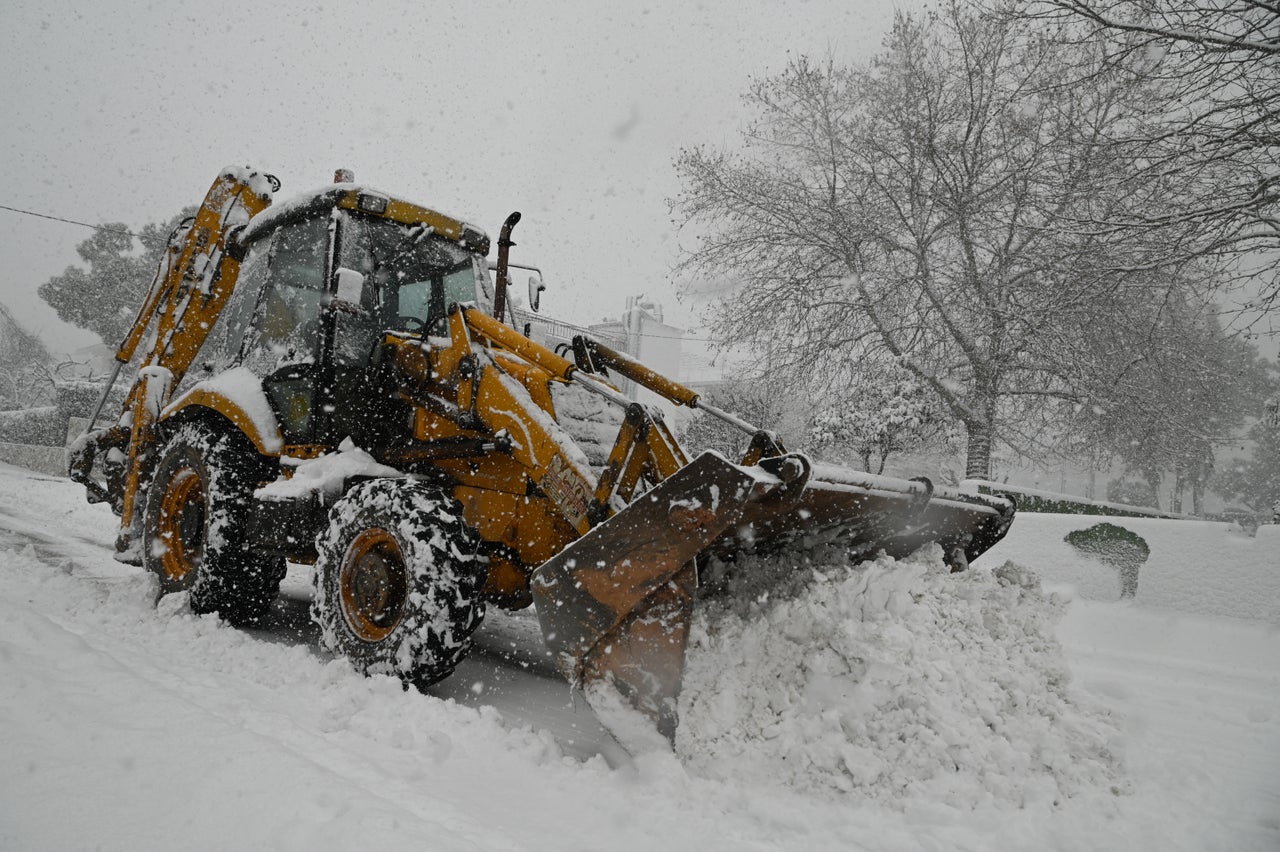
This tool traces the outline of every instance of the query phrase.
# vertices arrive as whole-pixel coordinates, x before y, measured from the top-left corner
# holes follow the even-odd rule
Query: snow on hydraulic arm
[[[367,672],[387,672],[421,684],[447,676],[462,657],[487,605],[516,609],[535,602],[545,640],[566,677],[600,707],[624,700],[671,738],[701,557],[804,547],[816,539],[899,556],[936,541],[957,570],[997,541],[1013,519],[1007,499],[936,492],[927,480],[904,481],[810,463],[771,435],[705,403],[694,392],[595,341],[579,337],[568,360],[502,322],[514,213],[501,230],[494,282],[486,259],[490,240],[475,228],[424,207],[348,182],[270,207],[273,187],[258,173],[228,168],[211,190],[192,227],[176,236],[118,361],[149,340],[138,378],[115,425],[89,432],[71,452],[71,474],[121,515],[120,551],[159,575],[161,592],[189,590],[192,608],[251,623],[268,610],[287,560],[315,563],[314,615],[323,644]],[[690,460],[656,411],[627,399],[607,379],[614,373],[673,401],[723,419],[753,436],[746,458],[736,464],[711,451]],[[107,471],[106,483],[94,480],[95,460]]]

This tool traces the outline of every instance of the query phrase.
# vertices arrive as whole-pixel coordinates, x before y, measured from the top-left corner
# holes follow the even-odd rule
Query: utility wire
[[[44,219],[66,223],[106,232],[122,234],[140,238],[142,236],[126,229],[112,228],[46,214],[0,204],[0,209]]]
[[[141,235],[126,229],[110,228],[103,226],[32,211],[0,204],[0,209],[26,215],[112,233],[116,233],[141,238]],[[729,341],[698,337],[693,333],[683,336],[648,334],[650,333],[641,333],[636,336],[654,339],[685,340],[690,340],[711,343],[724,343]]]

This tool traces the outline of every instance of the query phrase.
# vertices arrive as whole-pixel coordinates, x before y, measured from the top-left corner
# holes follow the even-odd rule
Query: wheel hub
[[[164,549],[160,557],[160,564],[166,576],[172,581],[181,581],[193,573],[201,563],[204,547],[206,512],[205,494],[201,478],[195,470],[187,468],[177,472],[169,481],[162,496],[158,533]]]
[[[368,642],[380,642],[392,632],[402,619],[408,595],[408,573],[398,544],[388,531],[380,529],[367,529],[358,535],[349,548],[339,574],[340,598],[345,619],[359,638]]]

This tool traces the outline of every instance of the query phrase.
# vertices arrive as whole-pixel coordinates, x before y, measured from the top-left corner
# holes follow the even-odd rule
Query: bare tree
[[[788,425],[799,417],[797,412],[803,405],[803,394],[788,386],[781,373],[762,372],[751,366],[744,366],[732,376],[703,392],[706,401],[731,412],[759,428],[774,430],[785,440],[791,430]],[[739,430],[701,412],[696,411],[685,427],[681,436],[682,443],[695,453],[711,448],[731,459],[741,458],[746,451],[750,438]]]
[[[1253,444],[1251,456],[1230,461],[1215,476],[1213,486],[1226,497],[1252,509],[1260,520],[1267,519],[1274,523],[1280,523],[1280,465],[1280,428],[1260,419],[1249,429],[1248,438]]]
[[[1093,338],[1110,328],[1132,337],[1131,306],[1160,301],[1184,279],[1159,274],[1170,252],[1161,232],[1104,233],[1078,223],[1105,219],[1127,203],[1126,164],[1104,143],[1141,109],[1148,81],[1109,70],[1101,43],[1080,44],[1047,38],[1019,17],[974,13],[953,2],[923,22],[900,16],[880,57],[864,70],[798,60],[777,77],[756,82],[746,97],[757,118],[734,153],[694,147],[677,160],[684,191],[673,203],[699,241],[681,267],[687,276],[738,276],[741,288],[721,304],[713,322],[721,338],[772,340],[775,368],[811,374],[848,358],[885,357],[926,385],[967,432],[967,477],[989,477],[992,445],[999,438],[1024,448],[1046,439],[1046,411],[1096,389]],[[1086,63],[1095,68],[1092,86],[1070,86]]]
[[[1102,35],[1108,42],[1107,68],[1155,81],[1148,119],[1124,128],[1111,141],[1114,151],[1130,165],[1133,202],[1114,216],[1093,220],[1099,228],[1176,230],[1178,250],[1188,256],[1220,255],[1239,260],[1241,276],[1256,275],[1262,282],[1264,305],[1280,299],[1280,100],[1280,5],[1272,0],[1210,0],[1198,4],[1172,0],[1034,0],[1027,9],[1033,17],[1070,21],[1085,40]],[[1171,194],[1157,191],[1172,184],[1180,190]]]
[[[1216,465],[1216,450],[1235,442],[1239,431],[1269,388],[1268,366],[1250,342],[1225,332],[1210,306],[1181,299],[1159,306],[1156,319],[1145,327],[1155,343],[1133,352],[1128,358],[1107,353],[1112,369],[1103,379],[1110,402],[1079,408],[1076,434],[1090,436],[1091,442],[1142,479],[1160,506],[1160,495],[1167,495],[1169,510],[1182,512],[1184,495],[1190,492],[1193,513],[1201,514],[1203,498]]]
[[[52,398],[52,382],[48,367],[51,360],[48,351],[38,338],[21,327],[4,307],[0,304],[0,410],[20,409],[49,403]]]

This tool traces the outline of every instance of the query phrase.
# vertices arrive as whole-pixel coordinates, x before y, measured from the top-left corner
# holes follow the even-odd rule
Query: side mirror
[[[530,276],[528,280],[528,302],[530,310],[536,313],[539,311],[541,293],[547,289],[539,274],[535,274]]]
[[[365,278],[364,274],[348,268],[340,267],[335,272],[337,283],[336,290],[330,304],[333,309],[356,314],[363,313],[361,302]]]

